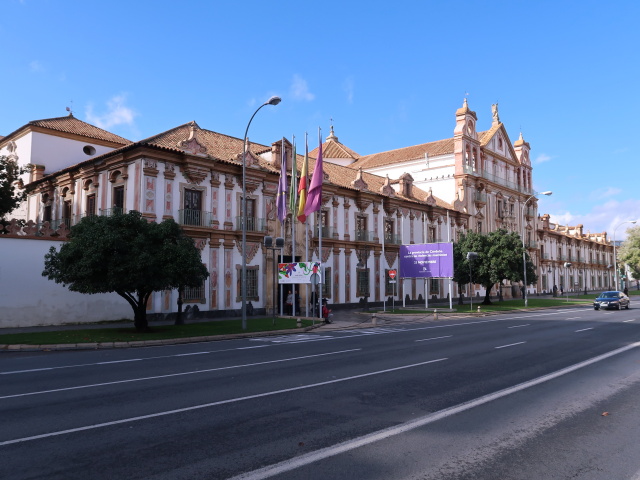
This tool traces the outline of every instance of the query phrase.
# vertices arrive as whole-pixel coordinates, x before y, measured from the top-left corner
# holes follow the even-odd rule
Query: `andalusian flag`
[[[291,181],[289,196],[289,210],[291,211],[292,215],[296,212],[297,194],[296,188],[297,184],[297,157],[295,141],[295,136],[293,140],[292,151]]]
[[[307,216],[305,213],[305,208],[307,193],[308,160],[308,145],[305,133],[305,154],[304,161],[301,172],[300,179],[298,187],[298,193],[299,203],[298,207],[297,216],[298,220],[303,223],[306,221]]]
[[[287,160],[284,139],[283,137],[281,150],[282,150],[281,168],[280,177],[277,194],[277,216],[281,223],[284,223],[288,212],[287,209],[287,170],[286,166]]]

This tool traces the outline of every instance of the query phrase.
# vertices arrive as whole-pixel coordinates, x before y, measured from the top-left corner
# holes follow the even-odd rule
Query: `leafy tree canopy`
[[[634,278],[639,279],[640,277],[640,225],[627,230],[627,239],[625,240],[617,251],[619,259],[623,264],[629,265]]]
[[[87,216],[70,230],[69,241],[62,245],[58,252],[53,246],[45,256],[45,268],[42,275],[75,291],[88,294],[115,292],[127,300],[134,310],[135,325],[138,330],[149,330],[146,315],[146,304],[152,292],[178,288],[183,286],[198,287],[209,275],[202,262],[200,254],[192,239],[185,235],[180,226],[170,218],[160,223],[148,222],[139,212],[133,211],[126,214],[118,214],[111,216]]]
[[[523,249],[521,237],[516,233],[500,229],[485,235],[473,232],[464,233],[458,242],[454,244],[454,281],[463,285],[471,282],[483,285],[486,292],[483,304],[492,304],[490,299],[492,287],[496,284],[501,284],[504,279],[514,282],[523,281]],[[536,269],[526,253],[527,283],[531,284],[537,281]],[[475,260],[467,260],[467,252],[474,252],[479,255]]]
[[[27,172],[26,168],[18,166],[16,162],[10,160],[5,156],[0,156],[0,219],[11,212],[20,205],[21,202],[25,199],[27,194],[26,190],[20,188],[17,183],[21,175]]]

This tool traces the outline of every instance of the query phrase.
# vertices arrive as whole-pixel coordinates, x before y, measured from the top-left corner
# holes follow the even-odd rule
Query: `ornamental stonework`
[[[204,168],[191,166],[185,166],[181,169],[186,180],[191,184],[196,185],[200,185],[208,175],[209,170]]]

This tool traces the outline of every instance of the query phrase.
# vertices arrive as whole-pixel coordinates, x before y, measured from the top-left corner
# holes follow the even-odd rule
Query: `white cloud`
[[[118,125],[133,125],[134,119],[137,114],[133,109],[125,105],[126,99],[126,95],[116,95],[106,102],[108,109],[106,113],[100,114],[94,114],[93,109],[93,105],[89,104],[86,109],[86,113],[87,121],[94,124],[100,128],[108,130],[108,129]]]
[[[624,240],[626,237],[626,229],[634,225],[630,223],[626,224],[622,223],[631,220],[640,220],[640,200],[636,199],[631,199],[620,202],[615,200],[611,200],[603,204],[595,206],[591,211],[586,214],[575,215],[567,211],[562,213],[550,214],[551,222],[566,225],[574,226],[582,224],[585,232],[597,233],[607,231],[609,239],[613,239],[615,228],[615,234],[616,240]]]
[[[293,81],[290,90],[291,96],[294,100],[311,101],[315,99],[315,95],[309,91],[307,81],[303,79],[299,74],[294,74]]]
[[[551,160],[553,157],[543,153],[542,153],[533,161],[538,164],[546,162]]]
[[[353,76],[348,76],[343,83],[343,90],[345,91],[348,104],[352,104],[353,102],[355,86],[355,81]]]
[[[609,187],[605,189],[598,189],[590,193],[590,199],[603,199],[617,195],[623,191],[618,188],[613,187]]]
[[[38,73],[46,71],[44,67],[39,61],[35,60],[34,60],[29,63],[29,67],[31,71],[31,72]]]

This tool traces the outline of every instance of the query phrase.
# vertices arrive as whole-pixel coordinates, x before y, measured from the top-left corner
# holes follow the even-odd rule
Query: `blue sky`
[[[514,142],[521,131],[531,145],[536,191],[553,190],[553,196],[540,198],[540,209],[564,224],[581,224],[590,232],[613,231],[623,220],[640,218],[637,159],[638,61],[640,2],[630,1],[384,1],[303,2],[297,1],[149,1],[1,0],[0,33],[2,60],[0,135],[6,135],[29,121],[65,115],[69,106],[79,118],[135,141],[193,120],[202,127],[240,138],[253,111],[273,94],[283,97],[280,106],[263,108],[251,125],[249,138],[264,145],[294,134],[301,144],[305,131],[310,133],[310,149],[317,147],[317,129],[328,135],[331,118],[340,141],[362,155],[453,137],[456,111],[467,94],[470,107],[478,113],[478,130],[488,129],[491,123],[491,104],[499,102],[500,117]],[[625,226],[616,229],[616,239],[624,237]]]

